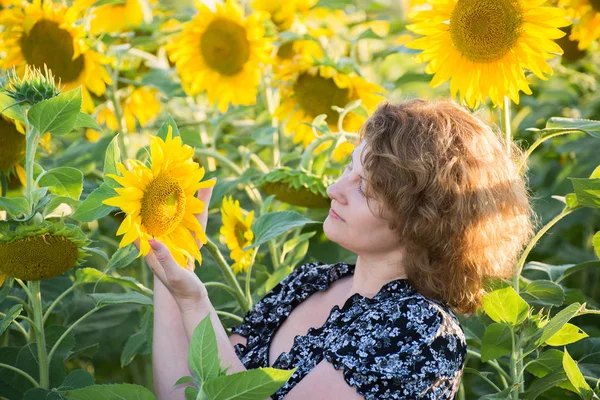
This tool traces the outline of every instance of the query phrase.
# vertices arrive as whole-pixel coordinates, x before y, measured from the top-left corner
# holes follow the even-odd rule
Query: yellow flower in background
[[[251,245],[254,235],[251,228],[254,214],[253,210],[247,213],[245,219],[238,200],[233,201],[231,196],[228,198],[224,197],[222,203],[221,211],[222,219],[222,225],[220,232],[224,237],[226,245],[231,251],[230,256],[235,262],[232,266],[232,270],[236,275],[240,272],[247,271],[252,261],[252,257],[253,249],[242,251],[244,247]]]
[[[76,0],[73,6],[82,11],[90,9],[90,30],[93,35],[97,35],[103,33],[116,33],[130,30],[141,25],[144,20],[144,11],[142,3],[138,0],[126,0],[121,4],[105,4],[97,7],[93,7],[97,0]]]
[[[579,42],[578,49],[583,50],[589,47],[600,38],[600,1],[596,0],[561,0],[560,4],[568,7],[569,13],[576,21],[573,26],[569,39]]]
[[[520,90],[527,94],[532,94],[523,69],[531,70],[540,79],[546,80],[553,72],[546,60],[554,54],[562,54],[562,50],[553,40],[565,35],[559,28],[570,24],[562,9],[542,6],[546,0],[431,0],[432,9],[420,11],[412,15],[415,23],[407,26],[410,31],[424,36],[408,44],[409,48],[424,50],[416,57],[419,62],[429,62],[425,72],[434,75],[430,85],[436,87],[449,79],[453,97],[460,91],[460,99],[474,109],[489,96],[494,105],[503,105],[503,97],[507,96],[518,105]]]
[[[377,85],[367,81],[353,72],[345,74],[330,66],[320,65],[304,62],[298,62],[289,66],[289,69],[281,74],[281,78],[288,82],[281,87],[281,102],[274,114],[282,121],[287,119],[284,129],[285,135],[293,135],[294,144],[302,143],[306,147],[317,137],[310,126],[302,123],[312,123],[315,117],[321,114],[327,114],[326,122],[332,131],[338,131],[339,113],[330,107],[335,106],[344,108],[348,103],[360,99],[362,105],[368,113],[372,112],[383,98],[384,89]],[[358,130],[364,121],[365,117],[350,111],[343,120],[343,129],[350,132],[354,132]]]
[[[331,153],[331,157],[334,161],[339,162],[343,162],[352,152],[356,146],[355,144],[349,142],[343,141],[336,146]],[[333,142],[330,141],[326,141],[315,148],[314,154],[318,154],[330,148]]]
[[[18,6],[5,10],[0,16],[0,25],[4,26],[4,30],[0,32],[0,53],[6,53],[0,61],[0,67],[7,69],[15,66],[20,77],[24,75],[26,65],[31,65],[43,69],[45,63],[60,82],[64,92],[81,86],[83,99],[83,111],[93,112],[94,106],[90,92],[99,96],[105,93],[107,84],[113,84],[105,66],[111,59],[91,49],[85,39],[85,33],[82,26],[75,24],[80,15],[75,8],[70,8],[60,3],[54,3],[50,1],[35,0],[31,3],[21,2]]]
[[[25,158],[26,144],[25,132],[24,128],[20,123],[1,114],[0,115],[0,173],[4,172],[6,174],[12,173],[17,165]]]
[[[200,1],[196,3],[199,11],[190,22],[184,24],[183,32],[170,42],[167,47],[170,59],[174,62],[186,93],[190,95],[206,92],[210,103],[217,103],[220,112],[226,112],[229,105],[255,105],[257,92],[261,77],[261,65],[268,62],[272,46],[270,40],[266,38],[261,19],[266,18],[266,13],[254,13],[244,19],[238,4],[228,1],[224,5],[217,3],[215,13]]]
[[[268,12],[272,21],[280,32],[290,30],[299,16],[307,13],[309,9],[317,3],[317,0],[291,0],[287,1],[283,0],[252,0],[251,5],[253,10]]]
[[[195,196],[198,189],[211,187],[215,184],[214,180],[201,182],[205,170],[193,161],[194,149],[183,144],[180,137],[172,138],[172,128],[170,127],[165,141],[158,137],[152,137],[150,149],[151,168],[136,160],[131,160],[132,171],[127,170],[122,163],[116,164],[122,175],[107,174],[123,187],[114,189],[119,195],[102,201],[108,205],[118,207],[127,214],[116,235],[124,235],[118,247],[124,247],[140,238],[140,255],[147,255],[150,249],[148,239],[157,238],[169,248],[176,262],[184,267],[194,258],[201,264],[202,259],[196,239],[206,244],[207,240],[204,230],[194,214],[202,213],[207,205]]]

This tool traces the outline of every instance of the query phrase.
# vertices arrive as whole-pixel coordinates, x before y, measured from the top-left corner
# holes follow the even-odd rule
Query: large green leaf
[[[40,134],[44,134],[48,132],[54,135],[61,135],[71,132],[77,122],[81,108],[82,103],[81,88],[77,88],[50,99],[42,101],[31,107],[28,114],[28,119],[31,125],[33,125]]]
[[[577,200],[579,205],[587,207],[596,208],[600,208],[600,179],[596,178],[595,179],[581,178],[569,178],[572,182]]]
[[[94,268],[81,268],[76,270],[76,282],[81,283],[96,283],[100,282],[107,283],[113,283],[118,284],[126,288],[131,289],[147,296],[153,296],[153,291],[142,284],[132,277],[125,276],[119,277],[114,277],[106,274],[101,271]]]
[[[498,289],[485,295],[483,298],[483,306],[486,313],[490,318],[496,322],[503,322],[513,326],[520,324],[526,319],[529,309],[528,305],[511,286],[509,286],[504,288]]]
[[[285,370],[270,368],[258,368],[219,377],[208,381],[203,385],[202,389],[209,399],[214,400],[262,400],[267,398],[274,393],[285,384],[297,369]]]
[[[136,385],[123,383],[124,384],[116,384],[96,385],[88,386],[83,388],[61,392],[62,396],[69,400],[115,400],[119,399],[126,400],[154,400],[156,399],[154,395],[151,391],[144,387]]]
[[[191,339],[188,354],[188,364],[190,369],[199,381],[204,383],[219,376],[220,368],[220,361],[218,353],[218,347],[215,332],[209,315],[204,318],[195,328]]]
[[[486,328],[481,348],[481,358],[483,362],[495,359],[505,355],[512,351],[512,337],[511,328],[507,325],[503,323],[493,323]]]
[[[153,306],[153,300],[149,297],[137,292],[129,292],[127,293],[102,293],[88,294],[96,303],[96,307],[101,307],[114,304],[136,304],[149,306]]]
[[[73,219],[82,222],[90,222],[103,217],[109,214],[113,207],[103,204],[102,201],[109,198],[117,195],[117,193],[105,183],[104,183],[92,192],[79,206],[72,216]]]
[[[583,375],[579,369],[576,362],[572,358],[565,348],[563,359],[563,367],[566,374],[569,380],[577,392],[583,399],[587,400],[592,399],[593,393],[591,387],[587,383]]]
[[[548,339],[547,339],[545,343],[551,346],[562,346],[576,342],[589,336],[585,332],[575,325],[568,323],[566,323],[562,328]]]
[[[536,377],[541,378],[558,369],[562,368],[563,352],[555,349],[551,349],[544,352],[538,357],[533,361],[527,364],[526,370],[531,373]]]
[[[553,117],[548,120],[544,129],[528,128],[529,131],[538,131],[545,135],[561,132],[572,131],[579,131],[584,132],[600,139],[600,121],[584,119]]]
[[[103,170],[105,183],[111,187],[111,188],[120,187],[120,186],[115,180],[110,178],[105,175],[109,174],[120,175],[120,174],[117,168],[117,163],[121,162],[121,158],[120,151],[118,143],[118,133],[112,140],[108,146],[105,155],[104,162],[104,166]]]
[[[29,212],[29,206],[27,200],[23,197],[7,198],[9,197],[0,197],[0,210],[5,210],[10,216],[17,217],[21,215]]]
[[[272,212],[261,215],[254,223],[252,229],[255,236],[253,244],[243,249],[245,250],[250,249],[260,245],[296,227],[303,226],[310,223],[319,223],[321,222],[311,220],[298,213],[291,211],[283,211],[281,212]]]
[[[102,130],[102,128],[94,118],[88,114],[84,112],[80,112],[78,115],[75,125],[73,129],[84,128],[90,128],[98,131]]]
[[[536,280],[526,286],[521,293],[521,296],[530,304],[544,307],[549,306],[559,306],[563,304],[564,300],[564,291],[561,286],[549,280]]]
[[[40,186],[47,186],[51,192],[59,196],[67,196],[72,198],[78,200],[81,195],[83,187],[83,174],[79,169],[68,167],[58,167],[46,172],[40,177],[39,182]]]
[[[132,262],[138,257],[140,253],[137,249],[133,243],[124,247],[119,248],[112,256],[108,263],[107,270],[115,269],[119,269],[128,266]]]

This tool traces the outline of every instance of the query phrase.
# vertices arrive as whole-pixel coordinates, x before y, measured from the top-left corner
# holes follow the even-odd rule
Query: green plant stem
[[[520,258],[517,265],[517,269],[516,273],[513,277],[513,283],[512,285],[516,292],[519,293],[519,278],[527,258],[529,254],[543,235],[558,222],[563,218],[571,213],[577,209],[573,208],[569,208],[565,207],[559,214],[550,221],[541,229],[540,229],[527,246]]]
[[[11,323],[15,325],[18,328],[19,332],[20,330],[26,339],[28,343],[29,341],[29,334],[18,321],[14,320],[12,320]],[[5,313],[1,312],[0,313],[0,317],[5,317],[6,315]],[[27,320],[31,321],[28,317]]]
[[[270,77],[265,80],[265,93],[266,101],[269,112],[271,116],[271,126],[275,128],[273,132],[273,166],[277,168],[280,164],[281,155],[281,150],[280,131],[278,118],[274,116],[275,110],[277,106],[277,102],[274,96],[274,91],[271,90],[271,81]]]
[[[37,350],[38,350],[38,358],[40,373],[40,387],[44,389],[50,389],[49,384],[49,369],[48,356],[46,350],[46,345],[44,327],[42,319],[42,305],[41,298],[40,281],[28,281],[29,289],[33,296],[30,299],[32,304],[34,325],[36,325],[37,329],[35,329]]]
[[[314,150],[322,143],[326,141],[336,139],[341,136],[356,138],[359,136],[356,134],[345,132],[337,132],[330,134],[319,136],[308,145],[303,154],[300,163],[300,167],[306,171],[310,171],[311,164],[314,157]]]
[[[246,292],[246,296],[248,304],[248,308],[252,310],[253,304],[250,288],[250,282],[251,272],[255,259],[257,253],[260,246],[256,246],[258,247],[255,247],[252,254],[252,258],[246,274],[246,282],[245,286]]]
[[[15,296],[9,295],[6,298],[6,299],[15,301],[23,305],[24,308],[30,316],[33,314],[33,311],[27,302],[20,298]]]
[[[51,313],[57,305],[61,303],[62,299],[72,292],[75,288],[79,286],[79,284],[75,283],[67,289],[53,301],[46,311],[43,317],[43,323],[45,323]]]
[[[273,265],[273,271],[278,270],[280,265],[279,261],[280,257],[279,249],[276,247],[274,238],[268,241],[268,243],[269,251],[271,256],[271,260]]]
[[[510,377],[495,360],[490,360],[486,362],[486,363],[492,367],[499,375],[499,377],[504,388],[508,388],[508,384],[507,379],[510,379]],[[473,350],[469,349],[467,349],[467,354],[474,356],[480,359],[481,359],[481,355],[477,352]]]
[[[245,313],[249,311],[247,300],[231,268],[227,263],[223,256],[214,242],[212,242],[207,236],[207,242],[204,246],[211,254],[215,260],[228,285],[234,290],[234,295],[243,312]]]
[[[58,339],[53,346],[49,353],[48,357],[51,361],[53,355],[64,338],[81,322],[89,316],[102,308],[100,307],[95,307],[88,312],[82,316],[65,330],[65,331]]]
[[[0,172],[1,188],[0,196],[3,197],[7,196],[8,192],[8,180],[7,176],[4,172]]]
[[[23,281],[17,278],[14,278],[14,279],[22,288],[26,293],[29,299],[33,298],[32,297],[32,295],[30,291],[27,286],[22,282]]]
[[[234,289],[233,289],[227,285],[219,282],[208,282],[203,284],[206,287],[217,287],[225,290],[231,294],[234,295],[234,299],[236,293]]]
[[[582,132],[577,130],[571,130],[567,131],[559,132],[549,134],[538,139],[529,147],[521,160],[518,165],[518,170],[519,174],[522,174],[527,161],[529,157],[537,147],[538,147],[544,142],[552,138],[563,135],[578,132]]]
[[[243,323],[243,319],[238,316],[234,314],[223,311],[216,311],[217,314],[225,316],[235,320],[241,323],[242,321]]]
[[[214,150],[206,149],[196,148],[195,153],[197,155],[212,157],[220,162],[236,173],[236,175],[240,176],[244,173],[238,166],[223,155]]]
[[[30,375],[24,371],[20,369],[7,364],[1,363],[0,364],[0,368],[3,368],[11,370],[23,376],[29,380],[35,387],[40,387],[40,384]]]
[[[30,211],[34,210],[33,209],[31,194],[33,190],[33,177],[35,157],[36,152],[38,144],[40,139],[40,135],[34,127],[30,125],[26,118],[26,161],[25,165],[26,173],[26,197],[29,203]]]

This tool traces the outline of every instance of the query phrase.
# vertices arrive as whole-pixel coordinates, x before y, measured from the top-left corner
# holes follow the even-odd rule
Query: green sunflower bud
[[[326,208],[330,207],[331,199],[327,196],[326,189],[332,183],[328,177],[315,175],[299,170],[292,169],[288,167],[277,168],[260,178],[258,184],[263,191],[269,195],[275,195],[276,199],[286,203],[298,206],[310,208]]]
[[[5,93],[19,103],[26,103],[32,105],[54,97],[60,93],[61,89],[55,85],[55,78],[51,72],[44,63],[44,73],[38,68],[33,66],[27,65],[23,79],[19,78],[14,68],[8,71],[8,81],[5,89]]]

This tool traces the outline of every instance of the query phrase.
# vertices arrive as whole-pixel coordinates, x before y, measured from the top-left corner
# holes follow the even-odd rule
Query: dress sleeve
[[[406,299],[401,304],[395,303],[385,309],[370,310],[348,324],[338,343],[324,352],[325,358],[337,369],[343,369],[344,378],[349,385],[356,387],[357,392],[368,400],[401,399],[453,399],[458,389],[466,354],[466,342],[458,321],[449,312],[423,299]]]
[[[251,363],[249,352],[258,345],[263,344],[265,338],[269,336],[273,330],[277,325],[282,314],[286,313],[286,306],[294,295],[295,289],[301,285],[302,278],[306,269],[315,263],[309,263],[297,267],[283,279],[246,313],[241,324],[231,327],[231,334],[236,333],[247,338],[246,345],[239,343],[234,346],[234,349],[239,358],[246,363],[246,368],[256,368],[257,363]]]

